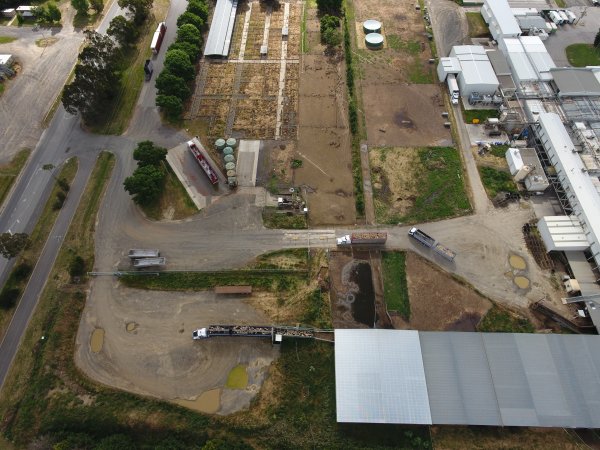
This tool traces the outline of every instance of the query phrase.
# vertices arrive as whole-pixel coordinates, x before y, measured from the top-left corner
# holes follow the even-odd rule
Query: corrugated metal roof
[[[484,5],[492,15],[502,36],[520,35],[521,30],[511,10],[507,0],[485,0]]]
[[[204,56],[228,56],[232,33],[235,21],[235,17],[237,8],[237,0],[217,0],[211,24],[204,51]]]
[[[335,354],[336,376],[336,405],[338,422],[379,423],[431,423],[431,418],[418,333],[417,331],[407,331],[403,333],[391,333],[387,330],[357,329],[359,330],[335,330],[336,348]],[[360,362],[355,359],[354,355],[359,355]]]
[[[559,96],[580,96],[585,95],[600,96],[600,83],[596,77],[592,69],[584,68],[552,68],[551,72],[554,82],[559,90]]]
[[[476,333],[453,333],[419,332],[432,419],[433,424],[495,425],[500,423],[500,415],[481,335]]]
[[[499,83],[483,46],[471,45],[466,45],[462,46],[456,46],[452,48],[450,56],[455,57],[459,60],[462,70],[459,76],[462,77],[466,84],[476,85],[486,85],[495,86],[493,90],[498,87]]]
[[[600,424],[600,336],[529,334],[430,332],[361,329],[357,330],[335,330],[337,421],[342,422],[497,425],[502,426],[578,427],[595,428]]]
[[[507,61],[504,55],[499,51],[497,50],[487,51],[487,55],[492,66],[497,76],[498,75],[512,75]]]
[[[500,39],[498,42],[500,49],[506,57],[518,82],[531,81],[535,81],[539,80],[538,74],[532,65],[519,38],[507,38],[505,39]]]

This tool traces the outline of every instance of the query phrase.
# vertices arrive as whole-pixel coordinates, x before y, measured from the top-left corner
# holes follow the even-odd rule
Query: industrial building
[[[204,51],[204,55],[210,57],[228,57],[233,30],[235,22],[238,0],[217,0],[211,24]]]
[[[513,148],[506,156],[512,175],[530,191],[543,191],[548,184],[553,187],[564,215],[559,218],[556,214],[540,218],[538,225],[541,237],[548,252],[562,252],[569,264],[567,268],[569,277],[576,280],[581,295],[569,298],[565,303],[575,303],[600,331],[600,87],[600,67],[577,68],[556,66],[539,35],[521,35],[515,17],[542,25],[539,14],[532,8],[510,9],[505,1],[486,0],[481,10],[496,41],[490,43],[488,47],[463,45],[454,47],[447,58],[442,58],[437,66],[440,80],[455,72],[463,98],[474,92],[495,92],[501,99],[498,127],[523,144],[516,152]],[[552,28],[545,22],[545,29]]]
[[[455,73],[457,79],[461,95],[467,97],[473,93],[493,95],[498,90],[499,82],[484,48],[478,45],[464,45],[453,47],[449,58],[441,58],[438,67],[438,76],[442,82],[449,73]]]
[[[421,332],[412,330],[336,329],[335,335],[336,410],[338,422],[355,423],[516,426],[596,428],[600,426],[600,350],[598,336],[580,335],[444,332]]]
[[[511,10],[507,0],[485,0],[485,1],[481,9],[481,13],[490,30],[492,37],[496,40],[501,38],[516,37],[521,34],[521,29]]]

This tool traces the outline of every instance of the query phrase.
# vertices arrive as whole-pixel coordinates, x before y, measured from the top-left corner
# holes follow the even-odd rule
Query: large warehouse
[[[520,334],[502,333],[422,332],[409,330],[336,329],[335,335],[336,410],[338,422],[363,423],[514,426],[599,428],[600,422],[600,337],[587,335]]]

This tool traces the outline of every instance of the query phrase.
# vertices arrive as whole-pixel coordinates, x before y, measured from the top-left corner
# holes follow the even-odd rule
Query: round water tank
[[[379,33],[381,30],[382,23],[377,20],[373,19],[370,19],[363,22],[363,29],[366,34],[373,33]]]
[[[229,155],[233,154],[233,148],[228,146],[227,146],[223,148],[223,154],[225,155]]]
[[[235,177],[236,175],[236,171],[234,170],[228,170],[227,173],[227,177]]]
[[[226,140],[226,145],[233,148],[236,148],[237,144],[237,140],[234,138],[230,138]]]
[[[236,185],[237,183],[237,179],[234,175],[234,177],[228,177],[228,184],[232,185]]]
[[[226,143],[224,139],[220,138],[215,141],[215,147],[219,150],[223,149],[225,147]]]
[[[365,36],[365,41],[367,48],[375,49],[382,48],[383,44],[383,37],[381,34],[377,33],[370,33]]]
[[[229,162],[225,164],[225,169],[229,171],[230,170],[234,170],[236,166],[235,167],[235,163],[231,162]]]
[[[229,154],[224,156],[224,161],[227,163],[231,162],[235,162],[235,159],[233,155],[231,154]]]

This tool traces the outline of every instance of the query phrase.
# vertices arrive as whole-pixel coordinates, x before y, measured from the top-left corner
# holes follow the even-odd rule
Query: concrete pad
[[[503,131],[500,136],[488,136],[488,132],[492,130],[485,129],[484,125],[472,124],[465,124],[469,137],[470,142],[472,146],[477,145],[478,142],[493,144],[496,142],[506,142],[509,140],[509,136]]]
[[[238,186],[243,187],[254,187],[256,184],[256,179],[260,146],[260,140],[241,140],[239,146],[237,164],[237,176]]]
[[[183,143],[174,148],[170,149],[166,157],[167,161],[186,190],[188,194],[198,209],[204,208],[211,203],[213,196],[220,196],[229,193],[225,177],[220,171],[215,163],[205,150],[199,140],[193,139],[219,178],[219,183],[216,187],[212,185],[205,174],[200,167],[189,150],[187,143]]]

